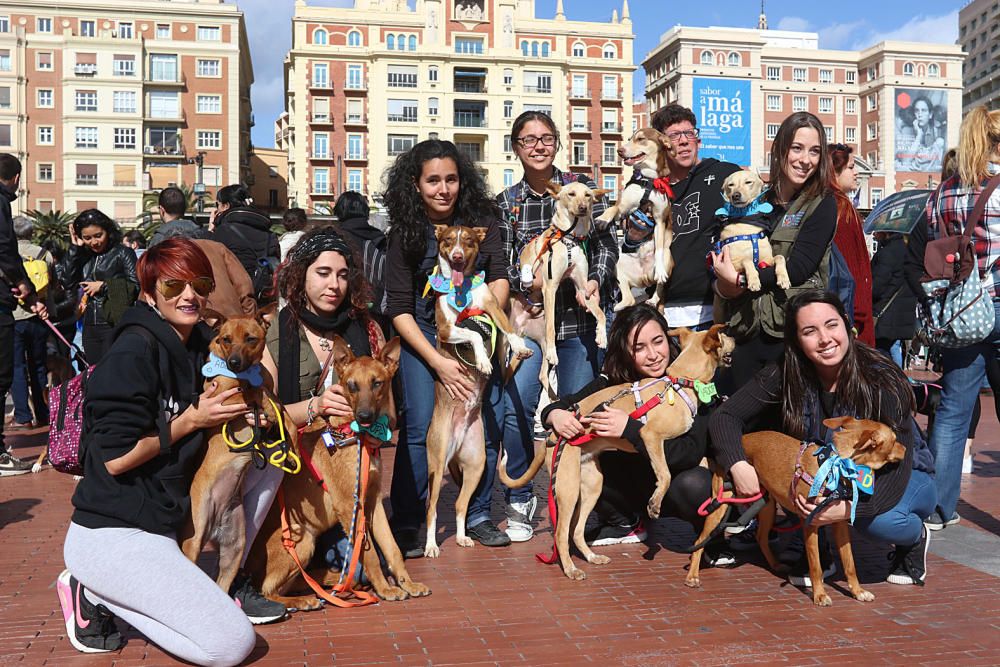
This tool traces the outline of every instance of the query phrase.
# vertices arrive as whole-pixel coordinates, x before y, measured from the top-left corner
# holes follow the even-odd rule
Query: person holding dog
[[[536,111],[526,111],[516,118],[511,127],[511,143],[524,171],[522,180],[500,193],[497,198],[501,213],[500,226],[504,254],[510,261],[508,276],[514,298],[523,299],[542,286],[543,267],[539,266],[531,283],[523,285],[518,258],[524,246],[551,226],[556,201],[547,190],[548,183],[555,182],[561,185],[582,181],[591,189],[598,188],[591,179],[560,170],[553,164],[560,147],[559,132],[549,115]],[[487,417],[488,438],[502,441],[511,475],[515,477],[525,472],[533,455],[535,420],[542,388],[539,379],[543,353],[536,341],[526,337],[525,341],[534,354],[522,361],[513,378],[503,387],[498,381],[491,384],[490,406],[492,414]],[[556,370],[559,392],[575,394],[593,381],[600,369],[600,356],[596,342],[596,320],[578,303],[571,281],[563,281],[556,294],[556,349],[559,361]],[[601,286],[614,284],[617,244],[612,230],[595,227],[587,246],[589,270],[588,294],[598,294]],[[537,503],[529,484],[519,489],[505,489],[508,524],[506,532],[512,541],[526,541],[533,536],[532,520]],[[591,209],[594,221],[607,209],[602,197]]]
[[[214,287],[210,262],[190,239],[175,236],[148,250],[138,264],[141,300],[124,314],[102,362],[94,368],[86,389],[81,456],[85,472],[72,497],[74,511],[64,545],[65,570],[58,578],[57,589],[69,640],[78,651],[90,653],[116,651],[124,642],[113,621],[116,615],[175,657],[200,665],[236,665],[252,651],[257,640],[248,616],[275,605],[247,587],[230,596],[182,553],[175,537],[189,510],[192,467],[203,444],[203,430],[247,413],[246,403],[224,404],[239,388],[214,394],[212,387],[202,393],[203,380],[199,371],[206,359],[211,330],[200,321],[207,297]],[[284,606],[279,605],[277,619],[285,615]]]
[[[762,367],[778,359],[784,349],[784,306],[793,295],[802,290],[827,287],[830,249],[837,223],[837,204],[830,187],[830,162],[825,132],[820,120],[809,112],[796,112],[787,117],[780,126],[771,148],[770,187],[764,198],[772,205],[769,237],[774,254],[784,256],[790,287],[780,288],[774,266],[759,269],[760,291],[748,291],[746,275],[737,271],[729,257],[728,247],[712,255],[715,277],[714,289],[725,301],[725,313],[730,333],[738,342],[725,388],[729,394],[748,383]]]
[[[889,583],[921,585],[927,573],[926,557],[929,535],[923,523],[937,504],[933,458],[913,418],[914,396],[906,377],[890,359],[857,339],[841,301],[834,293],[807,289],[789,298],[784,320],[784,355],[778,362],[767,365],[716,410],[708,425],[718,465],[732,478],[738,496],[755,496],[761,489],[756,469],[746,461],[741,440],[745,432],[777,430],[799,439],[830,442],[823,420],[847,415],[881,422],[890,427],[906,450],[903,462],[885,465],[875,472],[872,494],[859,494],[859,501],[835,500],[815,514],[812,522],[815,527],[848,520],[867,537],[894,545]],[[789,575],[789,581],[798,586],[811,586],[804,556]],[[817,510],[819,499],[798,497],[794,508],[786,508],[804,517]],[[824,578],[833,573],[832,562],[824,561]],[[820,558],[827,559],[829,554],[823,548]]]
[[[434,139],[421,142],[397,158],[385,177],[386,186],[384,198],[391,222],[385,267],[386,317],[390,317],[403,342],[398,375],[401,391],[396,395],[399,412],[399,436],[391,488],[392,524],[400,550],[409,558],[424,555],[417,536],[424,519],[428,485],[427,434],[434,408],[435,380],[442,382],[453,400],[468,400],[475,387],[468,367],[436,350],[435,291],[426,289],[439,255],[434,225],[461,225],[487,229],[479,250],[477,269],[485,272],[484,280],[500,303],[508,302],[508,262],[504,254],[500,235],[499,212],[474,164],[450,142]],[[499,444],[487,437],[486,468],[470,503],[467,520],[468,535],[486,546],[507,546],[511,541],[491,522],[489,509]]]

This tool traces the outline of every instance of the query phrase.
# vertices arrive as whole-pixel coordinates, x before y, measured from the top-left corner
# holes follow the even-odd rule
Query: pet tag
[[[675,404],[675,392],[673,388],[669,388],[667,391],[667,396],[668,404],[672,406]]]
[[[324,443],[329,451],[335,451],[337,448],[337,443],[332,432],[328,430],[322,432],[321,436]]]
[[[713,382],[705,383],[695,380],[694,383],[694,388],[701,402],[707,404],[711,402],[711,400],[719,394]]]
[[[526,264],[522,264],[520,271],[520,279],[523,284],[527,285],[532,283],[534,279],[534,276],[531,265]]]
[[[857,464],[858,474],[856,482],[858,490],[863,493],[870,495],[872,495],[874,490],[874,477],[872,469],[868,466]]]

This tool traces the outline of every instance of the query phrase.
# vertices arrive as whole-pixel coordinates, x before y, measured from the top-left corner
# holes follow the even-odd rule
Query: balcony
[[[179,144],[175,145],[165,144],[156,144],[154,145],[144,145],[143,150],[144,156],[166,157],[173,158],[185,158],[183,147]]]
[[[96,64],[83,64],[79,63],[74,66],[74,73],[78,76],[96,76],[98,70]]]
[[[144,116],[144,121],[152,123],[179,124],[186,123],[186,113],[182,108],[165,113],[161,112],[156,115],[152,115],[148,110]]]
[[[570,132],[572,134],[591,134],[592,130],[592,126],[590,122],[587,122],[583,124],[575,124],[571,125]]]
[[[344,124],[348,126],[368,126],[367,116],[361,114],[357,114],[345,113]]]
[[[77,175],[74,183],[78,186],[97,186],[98,182],[96,174],[92,175]]]
[[[334,154],[330,150],[322,151],[318,151],[311,149],[307,151],[308,157],[313,160],[332,160],[336,159]]]
[[[604,101],[616,102],[620,102],[622,98],[621,94],[617,91],[606,90],[602,90],[601,95],[601,100]]]
[[[331,92],[333,91],[333,87],[329,79],[319,80],[310,79],[308,85],[309,89],[314,90],[319,90]]]
[[[403,113],[405,114],[387,114],[387,122],[410,123],[416,123],[418,120],[416,114]]]
[[[454,126],[468,128],[485,128],[487,124],[485,115],[479,113],[456,111],[454,115]]]
[[[359,95],[366,94],[368,90],[366,81],[354,81],[348,80],[342,89],[345,95]]]
[[[310,115],[310,122],[314,125],[324,125],[333,128],[334,122],[330,113],[314,113]]]
[[[143,83],[148,86],[165,87],[176,87],[181,88],[185,86],[185,77],[181,72],[174,73],[161,73],[156,75],[148,74],[144,78]]]
[[[551,94],[552,90],[551,85],[545,86],[538,86],[524,85],[524,93],[535,94]]]
[[[587,89],[574,88],[571,89],[570,96],[570,101],[590,101],[593,96],[591,91]]]
[[[486,80],[487,82],[487,69],[456,69],[454,76],[453,89],[455,93],[476,94],[485,94],[487,91]]]
[[[358,153],[348,153],[344,156],[345,161],[358,162],[367,161],[367,155],[363,152]]]
[[[616,123],[602,123],[601,130],[601,134],[622,134],[623,130],[623,125]]]
[[[591,166],[586,155],[584,154],[575,154],[571,157],[570,164],[572,166],[587,167]]]

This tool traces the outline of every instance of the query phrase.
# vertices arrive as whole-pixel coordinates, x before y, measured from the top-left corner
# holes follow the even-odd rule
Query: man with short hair
[[[166,239],[176,236],[180,236],[193,239],[209,238],[210,234],[194,221],[183,218],[187,205],[187,199],[183,191],[176,187],[171,186],[161,190],[158,199],[158,212],[163,222],[149,241],[149,247],[152,247]]]
[[[737,165],[712,158],[700,159],[699,154],[699,136],[696,117],[690,109],[675,103],[658,110],[651,118],[651,126],[669,138],[677,155],[667,158],[674,197],[672,203],[673,238],[670,249],[674,265],[668,284],[664,314],[671,327],[707,328],[713,321],[713,294],[706,259],[720,228],[713,213],[723,205],[721,186],[724,179],[741,168]],[[629,224],[622,250],[630,253],[651,237],[652,231]]]
[[[0,154],[0,406],[4,406],[13,378],[14,350],[14,324],[13,311],[20,302],[44,319],[48,315],[43,305],[36,300],[34,287],[26,273],[19,253],[13,227],[11,203],[16,200],[21,174],[21,162],[11,154]],[[8,450],[3,437],[3,422],[0,420],[0,476],[19,475],[30,471],[31,464],[20,460]]]

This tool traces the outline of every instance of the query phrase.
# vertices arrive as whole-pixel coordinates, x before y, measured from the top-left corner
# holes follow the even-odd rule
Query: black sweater
[[[11,201],[16,200],[17,194],[0,183],[0,307],[10,312],[18,305],[15,298],[9,290],[22,282],[34,289],[26,274],[18,248],[18,242],[13,227],[11,207]]]
[[[781,372],[775,364],[766,367],[718,408],[710,419],[709,430],[716,453],[716,461],[727,473],[734,463],[746,460],[742,445],[742,436],[746,433],[764,430],[781,430],[780,415],[782,380]],[[875,473],[875,493],[870,497],[862,494],[856,509],[856,516],[871,518],[886,512],[899,502],[908,483],[911,468],[933,473],[933,465],[929,450],[917,433],[911,416],[908,421],[910,427],[897,430],[897,439],[906,449],[905,459],[900,463],[885,465]],[[823,438],[823,419],[836,416],[830,395],[819,397],[817,415],[806,414],[806,425],[810,438]],[[901,408],[888,393],[880,395],[880,413],[889,417],[883,423],[908,422],[900,417]],[[758,421],[770,415],[770,423]]]
[[[261,259],[270,258],[276,260],[281,257],[278,238],[271,230],[271,221],[266,215],[250,207],[234,207],[224,212],[216,219],[214,232],[210,238],[228,247],[239,260],[251,278],[255,276]]]
[[[107,471],[105,463],[130,451],[142,437],[156,433],[157,412],[165,410],[167,421],[179,415],[196,400],[202,389],[201,367],[205,359],[211,332],[205,324],[196,327],[185,346],[173,328],[145,303],[139,303],[126,312],[114,334],[115,339],[109,351],[93,371],[87,385],[84,407],[84,422],[81,449],[85,474],[73,496],[73,522],[88,528],[135,527],[151,533],[166,534],[176,531],[189,511],[193,462],[203,442],[202,431],[197,431],[175,442],[168,450],[142,465],[116,476]],[[138,326],[146,329],[158,343],[136,330]],[[170,369],[165,378],[161,376],[161,367]]]

